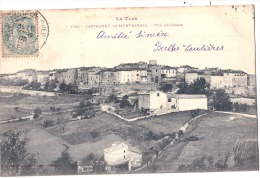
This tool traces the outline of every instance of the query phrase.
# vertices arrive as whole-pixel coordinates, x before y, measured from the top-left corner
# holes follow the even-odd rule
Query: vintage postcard
[[[44,10],[0,11],[0,45],[0,112],[1,176],[74,175],[107,174],[208,172],[241,171],[259,171],[258,125],[256,93],[255,21],[255,12],[254,5],[139,8]]]

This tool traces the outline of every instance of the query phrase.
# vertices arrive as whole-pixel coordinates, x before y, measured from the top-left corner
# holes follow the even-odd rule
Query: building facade
[[[161,66],[156,65],[154,66],[150,66],[149,69],[151,72],[151,81],[149,82],[156,83],[160,83],[161,81]]]
[[[188,84],[190,84],[194,82],[194,80],[196,80],[199,76],[197,72],[195,73],[196,72],[192,73],[185,73],[185,82]]]
[[[49,72],[48,71],[44,71],[40,72],[38,70],[36,77],[36,81],[42,84],[43,86],[48,80],[49,82]]]
[[[124,143],[113,143],[111,147],[104,149],[104,159],[107,165],[113,166],[121,164],[129,161],[129,160],[127,156],[128,152],[128,146]]]
[[[165,66],[161,68],[161,75],[162,81],[174,81],[172,80],[176,79],[177,74],[177,70],[173,67]]]
[[[207,105],[208,107],[207,99],[206,95],[196,95],[180,94],[176,94],[175,100],[176,104],[176,109],[179,111],[185,111],[189,110],[202,109],[206,110],[208,109]]]
[[[248,74],[247,77],[247,85],[250,86],[256,86],[256,75],[254,74]]]
[[[148,109],[152,110],[159,109],[167,108],[167,94],[164,93],[159,91],[154,91],[150,92],[144,93],[139,93],[138,96],[138,106],[141,110],[141,108]]]

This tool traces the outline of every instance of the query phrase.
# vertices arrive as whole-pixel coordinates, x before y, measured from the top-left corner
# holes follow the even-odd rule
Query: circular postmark
[[[37,37],[39,45],[38,47],[40,47],[37,49],[41,49],[45,44],[48,38],[49,34],[49,26],[47,21],[43,15],[38,11],[37,10],[38,16],[38,35]]]
[[[3,25],[2,29],[3,35],[3,40],[5,47],[4,54],[11,55],[29,55],[33,54],[38,55],[38,50],[43,47],[48,37],[49,31],[48,23],[41,13],[37,11],[23,11],[21,12],[16,12],[5,14],[3,16]]]

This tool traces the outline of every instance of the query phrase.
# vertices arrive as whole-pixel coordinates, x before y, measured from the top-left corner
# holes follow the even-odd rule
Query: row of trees
[[[26,84],[23,88],[29,90],[33,90],[48,91],[54,91],[55,87],[56,89],[58,85],[58,81],[57,80],[53,80],[51,81],[46,81],[44,85],[42,87],[42,84],[40,82],[34,81],[31,82]]]
[[[179,89],[177,93],[180,94],[204,94],[208,96],[211,94],[210,89],[210,84],[208,84],[204,78],[199,78],[194,81],[194,82],[189,85],[185,82],[182,82],[177,85],[177,86]]]
[[[90,101],[84,102],[86,101],[81,101],[77,107],[75,107],[75,109],[72,114],[73,117],[82,116],[87,119],[90,118],[95,117],[96,113],[96,111],[94,107],[94,103],[93,105]]]
[[[59,82],[57,80],[54,80],[50,81],[46,81],[44,85],[42,86],[41,82],[33,81],[27,84],[23,87],[24,89],[33,90],[51,91],[54,91],[58,86],[59,91],[64,93],[66,92],[72,94],[77,94],[79,92],[78,89],[77,85],[75,84],[69,83],[71,84],[67,84],[64,82],[59,85]]]
[[[111,103],[109,102],[119,103],[119,107],[122,108],[132,107],[132,105],[129,101],[129,99],[128,101],[129,97],[128,95],[124,95],[121,100],[117,98],[114,94],[111,94],[106,101],[106,102]]]
[[[60,92],[66,92],[72,94],[77,94],[78,92],[78,88],[76,84],[71,84],[73,83],[67,84],[63,82],[63,83],[60,84],[59,89]]]

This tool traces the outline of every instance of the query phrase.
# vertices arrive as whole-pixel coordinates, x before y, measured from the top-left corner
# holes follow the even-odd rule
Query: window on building
[[[168,102],[172,102],[172,99],[170,98],[168,98]]]
[[[157,93],[157,96],[160,96],[160,93]]]

